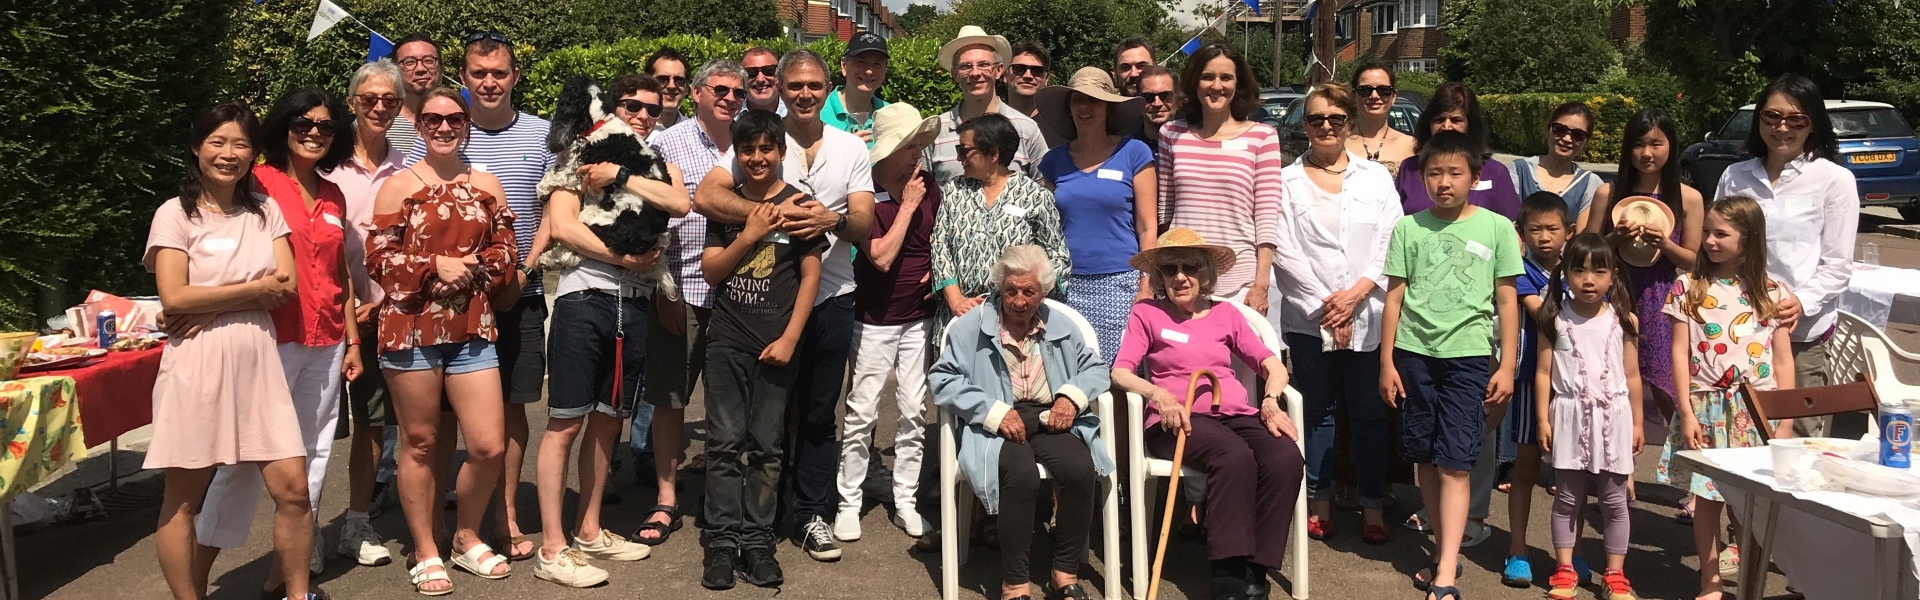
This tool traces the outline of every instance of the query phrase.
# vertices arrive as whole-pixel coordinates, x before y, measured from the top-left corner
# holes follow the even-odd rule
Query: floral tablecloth
[[[0,452],[0,500],[6,500],[38,483],[42,478],[58,470],[70,461],[84,458],[87,453],[73,378],[54,376],[0,382],[0,439],[6,440],[5,450]]]

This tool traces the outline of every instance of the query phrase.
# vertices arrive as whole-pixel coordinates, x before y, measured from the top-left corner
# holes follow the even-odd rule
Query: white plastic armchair
[[[959,589],[959,567],[968,562],[972,515],[975,500],[971,485],[959,468],[957,457],[960,430],[967,425],[943,406],[939,411],[940,494],[941,512],[941,591],[943,600],[957,600]],[[1103,598],[1118,599],[1123,578],[1119,560],[1120,518],[1118,504],[1119,472],[1114,472],[1102,479],[1102,563],[1105,568]],[[1109,456],[1117,459],[1112,394],[1103,392],[1094,401],[1094,412],[1100,421],[1100,438]],[[1096,354],[1100,352],[1096,332],[1083,316],[1063,303],[1049,299],[1044,302],[1048,308],[1066,316],[1077,326],[1087,346]],[[1042,465],[1039,470],[1042,480],[1049,477]],[[998,587],[987,592],[990,597],[998,597]],[[947,328],[946,335],[952,335],[952,328]]]
[[[1148,555],[1152,530],[1157,524],[1149,515],[1150,508],[1159,502],[1149,500],[1149,494],[1158,499],[1159,489],[1151,489],[1150,478],[1167,478],[1171,473],[1172,462],[1146,455],[1144,437],[1144,398],[1130,392],[1126,396],[1129,423],[1128,468],[1130,503],[1131,557],[1134,597],[1143,597],[1147,591],[1150,568]],[[1307,600],[1310,590],[1306,525],[1306,501],[1303,482],[1301,495],[1297,498],[1288,553],[1291,564],[1291,598]],[[1266,317],[1243,304],[1222,298],[1213,298],[1215,305],[1231,306],[1239,311],[1267,347],[1277,355],[1280,351],[1280,339]],[[1303,401],[1297,390],[1290,386],[1285,389],[1286,411],[1297,425],[1304,427]],[[1258,365],[1237,365],[1237,375],[1243,382],[1258,374]],[[1205,473],[1190,467],[1182,467],[1181,478],[1204,482]],[[1303,439],[1295,439],[1303,456],[1305,451]]]
[[[1845,311],[1839,311],[1834,334],[1828,343],[1830,370],[1834,384],[1852,382],[1860,375],[1866,376],[1882,401],[1920,399],[1920,387],[1897,380],[1894,371],[1896,361],[1911,367],[1920,365],[1920,354],[1900,348],[1882,329],[1861,317]],[[1869,418],[1869,429],[1878,434],[1878,425]]]

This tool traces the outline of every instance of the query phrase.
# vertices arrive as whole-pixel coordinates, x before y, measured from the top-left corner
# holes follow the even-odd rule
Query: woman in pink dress
[[[153,393],[153,437],[143,468],[166,470],[165,491],[156,539],[160,566],[173,597],[183,600],[206,596],[207,568],[196,568],[195,520],[217,466],[246,464],[260,470],[274,503],[274,549],[290,598],[311,598],[308,578],[309,546],[313,533],[302,433],[281,367],[270,310],[296,297],[296,274],[288,227],[273,201],[249,191],[255,186],[250,172],[261,127],[246,106],[229,102],[202,112],[193,122],[191,152],[194,162],[181,184],[179,196],[162,204],[153,217],[143,263],[153,273],[165,313],[192,325],[172,327]]]

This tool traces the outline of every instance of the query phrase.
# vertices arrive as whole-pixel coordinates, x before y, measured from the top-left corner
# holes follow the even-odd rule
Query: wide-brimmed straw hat
[[[1174,228],[1159,236],[1157,246],[1137,253],[1128,262],[1135,270],[1145,273],[1152,273],[1158,264],[1159,255],[1165,250],[1186,248],[1204,250],[1213,264],[1216,274],[1228,272],[1236,261],[1235,251],[1223,246],[1208,244],[1198,233],[1186,228]]]
[[[997,53],[996,59],[1001,62],[1011,59],[1011,49],[1008,41],[1004,36],[988,35],[980,26],[968,25],[960,28],[955,39],[943,45],[938,52],[938,64],[951,73],[954,69],[955,55],[963,48],[975,45],[987,45]]]
[[[870,160],[876,164],[912,140],[920,140],[922,145],[930,145],[937,135],[940,121],[938,116],[922,118],[919,110],[907,103],[893,103],[873,112],[873,137],[875,145],[870,153]]]
[[[1674,227],[1674,215],[1671,207],[1659,200],[1648,196],[1632,196],[1621,200],[1612,208],[1611,217],[1616,225],[1616,231],[1620,231],[1620,226],[1643,226],[1663,237],[1670,237]],[[1650,267],[1658,261],[1661,255],[1660,245],[1636,238],[1619,243],[1618,251],[1621,259],[1628,264],[1639,267]]]
[[[1127,131],[1138,126],[1144,110],[1144,99],[1137,97],[1129,98],[1118,93],[1108,72],[1096,67],[1083,67],[1074,73],[1066,86],[1049,86],[1039,91],[1036,99],[1040,115],[1040,123],[1061,139],[1070,140],[1076,139],[1077,131],[1071,109],[1071,99],[1076,92],[1108,103],[1106,131],[1112,133]]]

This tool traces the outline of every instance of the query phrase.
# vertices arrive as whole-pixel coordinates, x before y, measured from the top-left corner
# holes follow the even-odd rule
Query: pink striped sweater
[[[1239,136],[1223,141],[1208,141],[1195,134],[1184,120],[1174,120],[1162,126],[1157,157],[1160,214],[1171,215],[1171,226],[1194,230],[1209,243],[1234,249],[1237,258],[1233,267],[1218,277],[1215,294],[1224,297],[1239,294],[1250,288],[1255,276],[1257,246],[1277,247],[1284,198],[1281,177],[1283,165],[1279,136],[1274,128],[1257,122]]]

